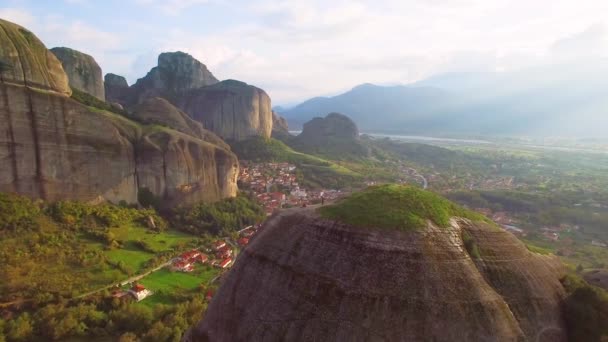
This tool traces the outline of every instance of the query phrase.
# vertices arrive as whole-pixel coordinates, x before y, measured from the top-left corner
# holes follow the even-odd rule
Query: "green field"
[[[139,282],[155,293],[139,303],[148,306],[153,306],[157,304],[170,304],[175,303],[176,299],[184,295],[190,294],[194,292],[201,292],[205,289],[212,279],[221,273],[219,269],[208,266],[197,265],[194,271],[189,273],[179,272],[175,272],[165,268],[151,274]]]

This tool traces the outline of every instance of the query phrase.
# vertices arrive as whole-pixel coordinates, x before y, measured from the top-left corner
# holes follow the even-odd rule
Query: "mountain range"
[[[608,86],[608,62],[598,61],[587,66],[575,65],[555,65],[510,72],[453,73],[441,74],[409,85],[383,86],[363,84],[337,96],[312,98],[290,109],[277,109],[288,121],[291,128],[300,128],[304,122],[329,112],[339,112],[351,117],[364,132],[381,132],[444,135],[475,135],[582,136],[603,136],[603,127],[608,126],[608,116],[602,114],[608,104],[604,91]]]

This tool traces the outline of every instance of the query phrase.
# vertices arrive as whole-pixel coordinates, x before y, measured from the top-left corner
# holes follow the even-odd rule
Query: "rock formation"
[[[162,199],[165,206],[202,201],[211,201],[237,195],[236,179],[238,172],[238,161],[227,145],[164,100],[151,100],[139,107],[132,118],[155,124],[140,123],[114,113],[86,106],[66,96],[70,91],[66,77],[59,62],[31,32],[11,23],[0,21],[2,28],[0,32],[0,59],[10,62],[11,68],[3,73],[0,90],[0,191],[14,192],[48,200],[74,199],[93,202],[107,200],[115,202],[122,200],[132,203],[136,202],[139,189],[147,188]]]
[[[161,53],[158,59],[158,66],[154,67],[145,77],[140,79],[125,92],[123,82],[117,79],[113,79],[117,85],[107,86],[108,90],[107,100],[111,102],[118,102],[127,108],[131,108],[149,98],[156,97],[164,98],[202,124],[207,129],[212,131],[223,139],[239,141],[255,136],[270,137],[273,123],[270,98],[263,90],[239,81],[229,80],[220,82],[207,70],[206,66],[191,56],[182,52]],[[121,91],[109,91],[115,87]]]
[[[212,131],[224,139],[238,141],[257,136],[270,137],[273,123],[272,118],[271,102],[269,97],[263,90],[239,81],[227,80],[214,85],[191,91],[177,98],[175,104],[187,113],[194,119],[202,123],[205,128]]]
[[[228,145],[222,140],[210,131],[203,129],[203,126],[175,107],[163,98],[156,97],[147,99],[141,104],[136,106],[132,114],[133,119],[144,124],[155,124],[162,125],[211,143],[229,149]]]
[[[359,131],[355,122],[345,115],[338,113],[330,113],[324,118],[316,117],[303,125],[302,133],[290,142],[293,148],[306,153],[319,154],[339,159],[346,158],[355,158],[368,157],[371,153],[369,147],[362,142],[359,136]]]
[[[271,132],[272,137],[277,138],[282,141],[284,138],[289,136],[289,133],[288,124],[285,118],[282,117],[274,111],[272,111],[272,117],[273,121],[272,130],[272,134]]]
[[[316,117],[304,124],[301,136],[304,139],[310,140],[321,139],[328,137],[343,139],[359,139],[359,131],[355,123],[348,116],[338,113],[330,113],[324,118]]]
[[[110,73],[109,73],[104,76],[104,85],[105,91],[106,101],[112,103],[118,103],[122,105],[126,102],[129,95],[129,87],[125,77]]]
[[[564,341],[566,336],[560,304],[564,296],[564,290],[559,280],[564,271],[557,258],[532,253],[513,235],[489,223],[452,216],[445,226],[440,226],[427,216],[421,227],[381,227],[350,225],[338,219],[330,219],[315,209],[297,209],[285,210],[270,219],[256,238],[244,250],[210,303],[204,319],[187,333],[183,341],[525,341]],[[418,208],[428,208],[434,204],[425,200],[437,195],[417,193],[411,194],[398,192],[392,203],[380,203],[376,206],[397,208],[412,203],[425,202]],[[387,213],[381,211],[369,215],[380,218]],[[366,190],[372,194],[383,186]],[[349,203],[357,207],[366,203]]]
[[[67,95],[71,94],[71,90],[68,84],[68,79],[59,61],[32,32],[16,24],[0,19],[0,61],[5,66],[0,74],[2,82],[30,86],[62,93]]]
[[[219,82],[207,68],[206,66],[188,54],[181,52],[173,52],[171,53],[161,53],[158,58],[158,65],[150,70],[146,76],[138,80],[132,87],[131,101],[135,103],[141,103],[145,98],[159,96],[164,97],[175,103],[173,100],[188,91],[215,84]]]
[[[105,102],[105,95],[104,82],[101,69],[93,57],[87,54],[65,47],[57,47],[50,50],[60,61],[68,77],[70,87],[74,88],[92,95]]]

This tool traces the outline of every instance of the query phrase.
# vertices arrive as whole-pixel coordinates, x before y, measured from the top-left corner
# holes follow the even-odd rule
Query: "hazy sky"
[[[516,69],[524,66],[606,55],[608,50],[606,24],[608,20],[608,0],[364,0],[360,1],[294,0],[285,1],[255,0],[3,0],[0,6],[0,17],[24,25],[36,33],[48,47],[68,46],[93,55],[105,71],[125,75],[131,84],[154,66],[159,52],[181,50],[191,54],[204,63],[220,79],[238,79],[263,88],[271,95],[274,105],[296,102],[316,95],[337,93],[358,84],[368,82],[382,84],[409,83],[436,73],[451,71],[498,71]]]

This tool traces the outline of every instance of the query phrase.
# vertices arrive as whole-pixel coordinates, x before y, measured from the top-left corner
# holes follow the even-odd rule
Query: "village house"
[[[229,257],[224,259],[216,266],[222,269],[225,269],[231,266],[232,262],[233,262],[232,258]]]
[[[214,251],[217,251],[226,246],[226,242],[221,240],[219,240],[213,243],[213,247]]]
[[[229,257],[232,256],[233,251],[232,250],[230,247],[230,246],[225,245],[225,246],[219,249],[216,253],[216,257],[219,259],[224,259]]]
[[[135,283],[133,286],[129,291],[129,293],[133,295],[138,302],[153,294],[150,290],[146,289],[143,285]]]
[[[178,260],[172,264],[172,270],[176,271],[185,272],[190,272],[194,270],[194,267],[190,261]]]
[[[249,238],[245,237],[240,237],[242,238],[239,238],[237,242],[239,245],[239,246],[243,247],[247,245],[248,245],[249,241]]]

